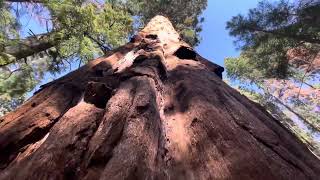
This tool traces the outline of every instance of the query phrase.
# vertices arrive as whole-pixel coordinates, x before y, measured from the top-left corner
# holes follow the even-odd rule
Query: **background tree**
[[[85,1],[69,0],[45,1],[35,4],[32,0],[22,4],[22,7],[29,6],[40,9],[40,12],[36,13],[38,19],[45,19],[47,24],[47,33],[39,35],[31,35],[31,36],[21,40],[16,40],[19,44],[13,44],[8,43],[4,45],[4,53],[7,53],[12,56],[17,60],[30,56],[54,47],[61,58],[69,58],[77,54],[82,61],[87,61],[95,56],[100,55],[113,48],[125,43],[128,36],[131,32],[132,28],[131,27],[132,20],[130,15],[117,4],[112,4],[109,2],[100,4],[98,3],[89,3]],[[70,46],[69,44],[78,39],[79,44]],[[15,9],[15,11],[21,11],[21,7],[20,9]],[[111,38],[110,33],[115,36]]]
[[[227,28],[232,36],[236,37],[236,43],[242,51],[240,56],[236,58],[226,58],[225,63],[227,71],[227,76],[236,84],[240,83],[242,87],[258,94],[266,99],[273,99],[266,103],[261,103],[266,105],[271,103],[275,107],[280,108],[277,112],[283,111],[288,113],[292,113],[306,124],[315,134],[319,134],[319,126],[320,122],[319,115],[319,103],[320,91],[318,85],[319,80],[320,44],[320,28],[319,24],[320,18],[320,5],[318,1],[297,1],[294,3],[282,0],[274,3],[266,1],[260,2],[256,8],[250,10],[246,16],[238,15],[232,18],[227,24]],[[281,110],[280,106],[285,106]]]
[[[320,31],[320,15],[319,13],[320,5],[318,1],[298,2],[300,3],[293,4],[288,1],[281,0],[278,2],[271,3],[267,1],[260,2],[256,8],[250,10],[247,16],[239,15],[232,18],[227,24],[227,28],[232,36],[236,37],[239,46],[243,51],[243,56],[249,57],[250,62],[254,68],[260,70],[263,76],[268,77],[285,78],[294,73],[291,69],[290,62],[288,61],[287,54],[289,50],[299,48],[306,50],[310,58],[303,59],[307,61],[311,66],[319,51],[320,37],[319,33]],[[310,68],[305,70],[309,73],[316,69]]]

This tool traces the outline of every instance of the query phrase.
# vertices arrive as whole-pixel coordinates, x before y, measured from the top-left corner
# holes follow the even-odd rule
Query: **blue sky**
[[[224,58],[229,57],[233,57],[238,56],[240,52],[236,50],[235,46],[233,43],[233,38],[229,36],[228,32],[225,28],[226,26],[226,22],[239,13],[244,14],[248,13],[248,9],[256,7],[258,0],[208,0],[208,5],[202,16],[205,18],[205,22],[203,24],[203,29],[201,33],[202,40],[198,47],[196,47],[197,52],[207,59],[212,61],[220,65],[224,66]]]

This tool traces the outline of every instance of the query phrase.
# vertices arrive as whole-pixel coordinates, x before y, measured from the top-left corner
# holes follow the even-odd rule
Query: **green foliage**
[[[10,38],[15,38],[15,39],[19,38],[18,29],[19,31],[20,25],[18,22],[11,13],[10,11],[10,7],[3,2],[5,1],[0,1],[0,65],[6,64],[13,61],[13,58],[9,55],[3,52],[5,45],[9,43],[8,40]]]
[[[315,111],[314,108],[313,104],[298,104],[300,105],[295,105],[295,109],[297,113],[304,117],[312,124],[317,128],[320,129],[320,119],[319,112]]]
[[[132,32],[133,26],[133,20],[131,15],[119,4],[112,3],[108,1],[103,4],[74,0],[49,0],[43,2],[40,6],[44,12],[48,11],[52,27],[52,33],[50,41],[54,46],[46,51],[37,53],[25,59],[26,63],[22,61],[16,61],[15,58],[3,52],[4,47],[9,43],[13,44],[19,41],[19,17],[12,13],[10,4],[1,3],[0,10],[0,15],[5,18],[0,18],[0,49],[0,65],[15,62],[9,66],[0,68],[0,85],[1,103],[0,105],[1,111],[6,112],[11,110],[24,100],[27,92],[32,90],[43,78],[45,73],[49,72],[55,74],[60,73],[77,60],[85,63],[99,56],[103,55],[110,50],[124,44]],[[20,70],[11,73],[15,68]],[[18,41],[11,41],[15,39]],[[11,106],[9,102],[12,102]]]
[[[312,78],[318,74],[317,69],[312,67],[312,63],[316,55],[320,50],[320,2],[300,1],[293,3],[283,0],[275,2],[265,1],[260,2],[256,8],[250,9],[246,16],[238,15],[232,18],[227,24],[230,35],[236,37],[235,43],[242,51],[239,57],[235,58],[226,58],[225,61],[227,76],[234,82],[240,83],[244,89],[250,89],[255,95],[249,94],[248,96],[263,105],[268,109],[272,109],[281,118],[283,118],[283,109],[276,109],[278,103],[282,104],[290,108],[290,111],[299,115],[309,123],[317,126],[320,122],[315,109],[320,103],[315,96],[299,97],[301,87],[305,82],[309,81],[313,84]],[[302,49],[306,51],[305,58],[300,62],[308,68],[302,68],[289,61],[288,52],[294,49]],[[286,89],[276,85],[271,88],[268,87],[268,79],[283,79],[288,83]],[[279,101],[274,101],[276,91],[279,92]],[[280,95],[286,93],[287,99],[281,99]],[[255,94],[260,91],[264,93],[260,93],[259,99]]]
[[[8,98],[6,97],[0,96],[0,116],[2,116],[7,113],[15,109],[21,104],[25,101],[25,97],[23,96],[21,96],[17,98],[11,98],[13,97]]]
[[[36,82],[34,77],[31,75],[32,69],[27,67],[24,68],[27,68],[22,71],[11,74],[13,75],[8,78],[9,74],[8,72],[2,71],[1,76],[2,79],[6,79],[0,82],[0,92],[1,96],[13,97],[17,97],[22,96],[25,92],[25,90],[32,90],[33,86]],[[19,83],[22,82],[24,83]]]
[[[232,18],[227,24],[230,35],[237,38],[236,43],[244,52],[251,63],[259,60],[260,65],[255,67],[262,72],[265,77],[268,78],[274,77],[283,79],[291,76],[290,65],[287,58],[287,51],[294,48],[301,47],[308,49],[316,47],[316,50],[312,50],[312,52],[316,53],[320,50],[317,46],[320,42],[320,12],[320,3],[297,4],[293,4],[288,1],[280,0],[279,2],[271,3],[267,1],[260,2],[256,8],[250,9],[248,14],[246,16],[238,15]]]
[[[58,73],[65,70],[68,65],[61,65],[60,63],[56,64],[52,63],[52,59],[48,56],[40,55],[35,55],[34,57],[30,57],[24,62],[16,63],[8,67],[4,67],[0,68],[0,115],[13,110],[24,101],[27,97],[26,92],[29,92],[35,88],[35,86],[39,84],[44,77],[46,73],[50,72],[51,73]]]
[[[0,115],[10,111],[15,108],[22,103],[25,99],[25,92],[27,91],[31,91],[37,83],[36,79],[35,78],[32,73],[32,69],[25,67],[23,68],[28,68],[18,72],[12,73],[8,70],[5,70],[1,69],[0,72],[0,105]]]
[[[299,91],[295,91],[289,88],[286,90],[280,88],[282,87],[273,86],[273,88],[268,88],[267,85],[268,79],[265,78],[263,71],[259,70],[259,62],[257,61],[251,62],[249,57],[248,59],[245,54],[237,58],[225,58],[225,65],[227,72],[227,77],[233,82],[240,84],[241,93],[245,95],[252,100],[262,105],[270,111],[274,112],[273,114],[279,117],[277,119],[285,117],[284,120],[289,118],[287,116],[279,115],[279,113],[283,114],[282,110],[277,107],[279,104],[285,104],[292,111],[302,117],[308,123],[319,129],[320,129],[320,123],[319,112],[315,111],[320,102],[317,96],[312,96],[312,95],[305,97],[298,96]],[[276,91],[280,91],[285,94],[285,93],[292,94],[289,98],[281,100],[279,96],[279,102],[273,100],[276,95],[272,94]],[[297,73],[296,72],[297,78],[304,75]],[[300,86],[300,81],[297,86]],[[286,86],[290,86],[289,84]]]
[[[248,80],[255,81],[259,81],[263,76],[263,72],[260,71],[255,68],[255,67],[259,65],[257,61],[251,62],[249,61],[251,60],[244,55],[243,55],[237,58],[226,58],[225,61],[226,72],[228,77],[232,79],[230,80],[236,80],[238,79],[244,82]]]
[[[284,109],[281,109],[277,103],[275,101],[274,97],[266,92],[258,92],[247,86],[240,86],[236,88],[239,92],[247,97],[251,100],[262,105],[273,117],[279,121],[286,127],[292,131],[297,137],[309,147],[309,149],[319,156],[320,156],[320,143],[316,140],[313,137],[312,133],[308,132],[305,131],[300,128],[293,122],[291,117],[290,117],[288,112]],[[313,113],[312,109],[310,109],[310,106],[303,106],[300,108],[308,108],[301,111],[300,112],[299,107],[295,107],[295,110],[300,113],[307,113],[305,114],[300,114],[304,116],[302,117],[306,117],[309,119],[318,120],[318,121],[313,123],[316,125],[319,124],[319,117],[316,116],[316,113]]]
[[[64,58],[77,57],[86,62],[98,56],[102,55],[107,51],[124,44],[127,40],[129,35],[132,31],[132,24],[133,20],[130,14],[118,5],[109,3],[101,4],[88,3],[71,0],[65,0],[63,1],[55,0],[53,1],[49,1],[46,5],[50,12],[52,17],[54,17],[53,23],[54,29],[59,32],[59,36],[61,36],[61,41],[57,46],[58,51],[60,56]]]

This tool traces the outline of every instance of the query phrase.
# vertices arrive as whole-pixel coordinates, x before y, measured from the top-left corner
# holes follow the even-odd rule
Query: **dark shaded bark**
[[[223,68],[210,62],[199,55],[181,40],[169,21],[161,16],[157,16],[136,36],[126,45],[112,52],[109,56],[100,58],[65,76],[46,85],[33,97],[15,111],[3,117],[0,122],[0,145],[1,167],[0,179],[135,179],[317,179],[320,174],[319,160],[297,138],[270,115],[259,105],[249,100],[223,82],[220,78]]]

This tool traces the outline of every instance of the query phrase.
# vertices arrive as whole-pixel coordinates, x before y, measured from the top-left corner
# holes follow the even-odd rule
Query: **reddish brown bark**
[[[252,102],[224,83],[220,78],[223,68],[204,59],[181,40],[169,21],[161,16],[157,16],[137,35],[126,45],[114,51],[107,57],[97,59],[82,68],[44,86],[37,94],[15,111],[3,117],[0,125],[1,179],[206,179],[317,179],[320,174],[320,161],[296,137],[273,118],[259,105]]]

